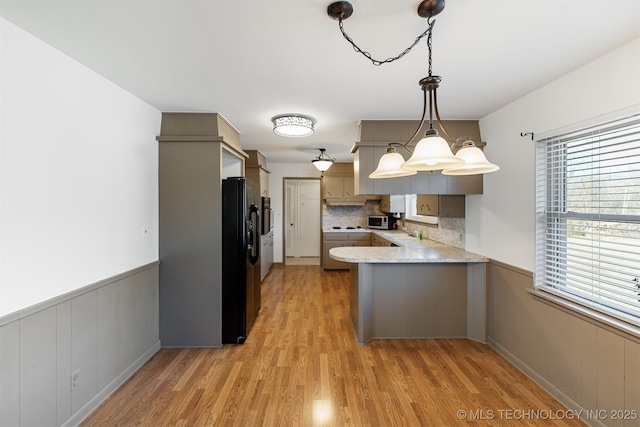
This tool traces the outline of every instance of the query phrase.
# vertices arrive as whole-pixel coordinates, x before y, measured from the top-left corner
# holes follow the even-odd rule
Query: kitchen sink
[[[395,234],[388,233],[390,234],[385,234],[385,236],[391,239],[396,240],[403,240],[416,239],[418,238],[410,236],[407,234]]]

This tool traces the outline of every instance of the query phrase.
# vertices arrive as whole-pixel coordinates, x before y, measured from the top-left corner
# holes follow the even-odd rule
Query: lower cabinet
[[[375,234],[371,234],[370,242],[370,246],[387,247],[394,246],[394,244],[390,241],[386,239]]]
[[[261,252],[260,256],[261,268],[260,281],[264,280],[270,269],[273,263],[273,230],[272,230],[266,234],[261,236]]]
[[[350,268],[350,263],[338,261],[330,257],[329,252],[333,247],[354,246],[371,246],[370,233],[357,232],[353,233],[345,232],[328,232],[323,234],[323,269],[327,270],[348,269]]]

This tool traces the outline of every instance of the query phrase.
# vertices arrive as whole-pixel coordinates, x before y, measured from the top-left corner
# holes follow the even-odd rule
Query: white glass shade
[[[272,118],[273,126],[274,124],[273,131],[279,135],[289,137],[305,137],[313,134],[315,121],[313,118],[307,116],[294,114],[284,114]]]
[[[311,161],[313,162],[312,163],[319,171],[323,172],[327,170],[332,166],[333,162],[333,160],[315,159]]]
[[[496,171],[500,169],[497,165],[490,163],[486,158],[483,152],[475,146],[464,146],[457,152],[456,157],[464,161],[463,165],[449,169],[442,170],[443,175],[471,175],[488,173]]]
[[[418,171],[431,171],[452,168],[459,166],[463,164],[463,160],[453,155],[447,142],[441,136],[427,136],[418,142],[411,157],[403,164],[402,169]]]
[[[390,151],[383,155],[380,159],[377,168],[369,176],[371,179],[388,178],[407,176],[416,174],[417,171],[401,169],[401,166],[405,160],[400,154],[394,151]]]

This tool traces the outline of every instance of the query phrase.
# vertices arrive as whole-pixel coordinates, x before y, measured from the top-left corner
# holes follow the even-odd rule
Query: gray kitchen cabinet
[[[379,208],[381,212],[386,213],[405,213],[405,195],[385,195],[381,197]]]
[[[394,245],[392,242],[382,237],[375,234],[371,234],[371,246],[384,247],[389,247]]]
[[[330,169],[325,172],[323,178],[323,194],[324,198],[349,198],[354,196],[354,182],[353,163],[337,162],[332,165]]]
[[[269,176],[270,172],[267,168],[267,164],[266,157],[258,150],[248,150],[244,151],[249,155],[245,165],[245,176],[252,181],[259,182],[261,197],[269,197]]]
[[[389,143],[404,143],[412,135],[418,123],[414,121],[388,120],[362,120],[360,124],[360,139],[351,150],[354,155],[354,188],[355,194],[360,196],[378,194],[450,194],[454,195],[475,194],[483,194],[483,175],[457,176],[442,175],[441,171],[427,172],[419,172],[414,175],[406,177],[381,179],[370,179],[369,174],[375,170],[381,157],[385,154]],[[481,149],[485,144],[481,142],[478,121],[443,121],[451,134],[459,136],[471,136],[476,143]],[[396,151],[406,159],[411,155],[401,147],[396,147]],[[409,146],[414,148],[415,143]]]
[[[360,197],[356,197],[354,189],[354,180],[353,163],[338,162],[333,164],[330,169],[325,172],[322,179],[323,193],[323,198],[330,204],[365,204],[366,198]]]
[[[465,218],[465,197],[460,195],[427,195],[419,194],[416,198],[416,213],[419,215],[435,216],[443,218]]]
[[[248,157],[245,164],[245,175],[248,180],[259,183],[259,192],[262,197],[269,197],[269,176],[270,172],[267,168],[267,160],[263,153],[258,150],[246,150]],[[261,234],[260,273],[260,281],[264,280],[273,263],[273,230],[266,233],[262,229]],[[264,219],[265,212],[261,212],[262,218]]]
[[[274,231],[272,230],[266,234],[261,236],[261,251],[260,255],[261,261],[261,269],[260,278],[261,282],[265,278],[273,264],[273,235]]]
[[[351,264],[335,260],[329,256],[329,250],[335,247],[354,246],[370,246],[370,234],[367,232],[356,232],[352,233],[346,232],[325,232],[323,235],[323,269],[327,270],[344,269],[349,269]]]
[[[323,179],[324,189],[324,198],[342,198],[351,196],[353,191],[352,189],[345,189],[345,177],[338,175],[325,175]],[[347,193],[350,196],[346,196]]]
[[[229,176],[238,176],[243,173],[246,154],[240,149],[238,132],[218,113],[162,113],[161,133],[157,138],[159,145],[159,287],[160,339],[164,347],[219,347],[222,343],[222,192],[221,180]]]

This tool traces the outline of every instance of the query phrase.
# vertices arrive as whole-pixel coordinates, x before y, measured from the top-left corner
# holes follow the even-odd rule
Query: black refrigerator
[[[222,308],[222,344],[240,344],[244,342],[261,306],[260,283],[260,197],[258,184],[247,180],[243,177],[232,177],[222,180]]]

